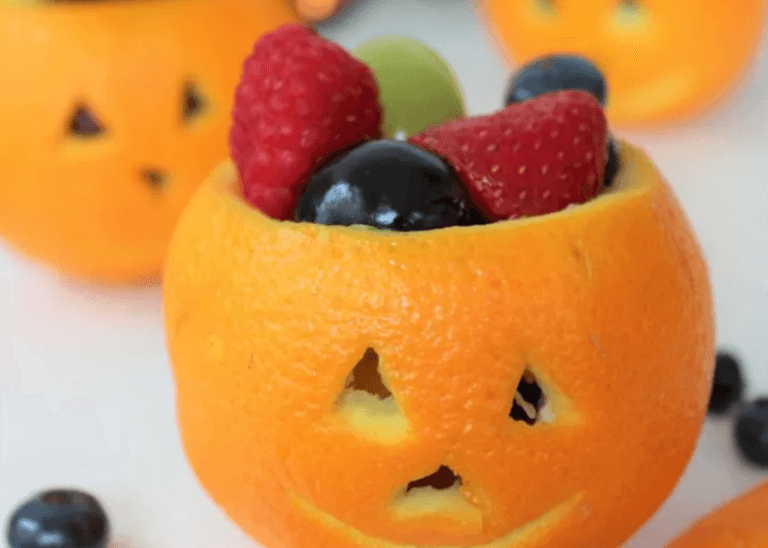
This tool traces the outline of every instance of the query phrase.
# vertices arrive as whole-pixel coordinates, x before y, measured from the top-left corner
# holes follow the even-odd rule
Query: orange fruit
[[[343,5],[349,3],[351,0],[293,0],[296,6],[297,11],[300,16],[310,21],[321,21],[330,17],[336,13]]]
[[[704,517],[681,536],[670,544],[667,548],[768,548],[768,519],[766,519],[766,509],[768,505],[768,481],[758,485],[745,494],[718,508]]]
[[[744,76],[759,48],[765,25],[768,0],[591,0],[478,0],[491,25],[492,30],[506,54],[520,64],[556,52],[580,54],[596,63],[606,76],[609,94],[606,113],[614,126],[661,125],[685,120],[714,108]]]
[[[166,262],[164,292],[167,341],[177,389],[178,416],[184,449],[201,483],[235,522],[264,546],[291,548],[369,548],[472,546],[485,548],[617,546],[653,513],[675,485],[694,449],[704,418],[714,365],[712,301],[706,266],[690,226],[669,187],[641,151],[622,144],[623,166],[612,189],[589,203],[544,216],[477,226],[402,233],[274,220],[249,207],[240,194],[235,166],[225,162],[197,191],[177,226]]]
[[[62,273],[99,282],[132,282],[158,276],[172,231],[183,207],[199,183],[228,153],[227,141],[235,89],[241,73],[242,62],[260,34],[296,18],[284,0],[172,0],[132,2],[42,3],[16,5],[0,0],[0,166],[0,236],[20,252]]]

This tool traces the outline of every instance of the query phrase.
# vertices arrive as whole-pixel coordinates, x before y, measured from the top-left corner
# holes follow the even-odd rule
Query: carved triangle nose
[[[483,517],[481,509],[470,503],[462,488],[462,478],[447,465],[443,464],[435,472],[409,482],[405,488],[400,491],[392,501],[392,510],[397,519],[416,520],[431,516],[445,518],[454,522],[464,534],[475,534],[482,530]]]

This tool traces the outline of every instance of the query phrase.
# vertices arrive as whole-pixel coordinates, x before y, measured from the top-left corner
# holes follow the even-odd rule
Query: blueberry
[[[608,148],[609,154],[604,173],[604,185],[606,188],[611,185],[620,167],[619,160],[618,146],[613,138],[610,138]]]
[[[546,93],[564,90],[583,90],[593,94],[604,107],[607,91],[606,82],[600,70],[591,62],[581,57],[573,55],[553,55],[537,59],[525,65],[511,78],[505,97],[505,105],[521,102]]]
[[[47,491],[39,494],[19,507],[12,515],[8,524],[7,537],[10,548],[104,548],[108,542],[109,528],[107,516],[98,501],[92,496],[81,491],[61,489]]]
[[[737,447],[748,462],[763,467],[768,467],[768,397],[763,397],[747,404],[740,412],[735,425],[734,431]]]
[[[295,220],[331,225],[367,225],[378,228],[400,231],[425,230],[457,225],[482,224],[484,220],[472,205],[465,189],[450,166],[439,157],[413,144],[398,140],[374,140],[358,146],[319,170],[309,181],[295,211]]]
[[[739,362],[736,357],[727,352],[721,351],[716,354],[716,363],[712,391],[710,396],[708,412],[717,415],[726,413],[733,405],[741,400],[744,390],[744,383]]]

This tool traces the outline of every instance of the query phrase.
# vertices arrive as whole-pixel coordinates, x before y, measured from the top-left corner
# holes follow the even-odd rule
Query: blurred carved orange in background
[[[607,115],[614,125],[624,126],[680,122],[714,107],[737,84],[752,63],[763,36],[767,1],[761,0],[478,0],[506,54],[520,64],[550,53],[574,53],[587,57],[597,64],[607,77],[610,98],[607,107]]]
[[[0,234],[12,247],[62,273],[98,282],[132,282],[158,276],[173,228],[190,195],[210,170],[228,154],[227,138],[235,87],[241,74],[242,61],[259,35],[295,18],[285,0],[156,0],[127,2],[0,3]]]
[[[680,537],[670,544],[667,548],[768,548],[768,518],[766,514],[768,507],[768,481],[765,481],[732,501],[714,510],[694,525]]]

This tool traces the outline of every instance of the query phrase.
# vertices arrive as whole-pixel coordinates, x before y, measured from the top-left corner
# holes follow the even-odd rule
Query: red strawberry
[[[354,58],[338,45],[323,38],[310,28],[299,25],[286,25],[263,37],[257,42],[251,55],[245,62],[242,79],[237,89],[230,138],[231,153],[239,171],[243,193],[246,199],[269,216],[280,219],[290,218],[301,188],[315,169],[332,155],[366,140],[380,136],[381,114],[375,77],[368,67]]]
[[[573,203],[583,203],[598,194],[603,186],[603,174],[607,159],[607,122],[600,105],[592,94],[579,91],[560,91],[515,104],[490,116],[459,120],[434,128],[414,137],[410,141],[440,155],[450,163],[467,186],[474,200],[494,220],[545,214],[560,210]]]

